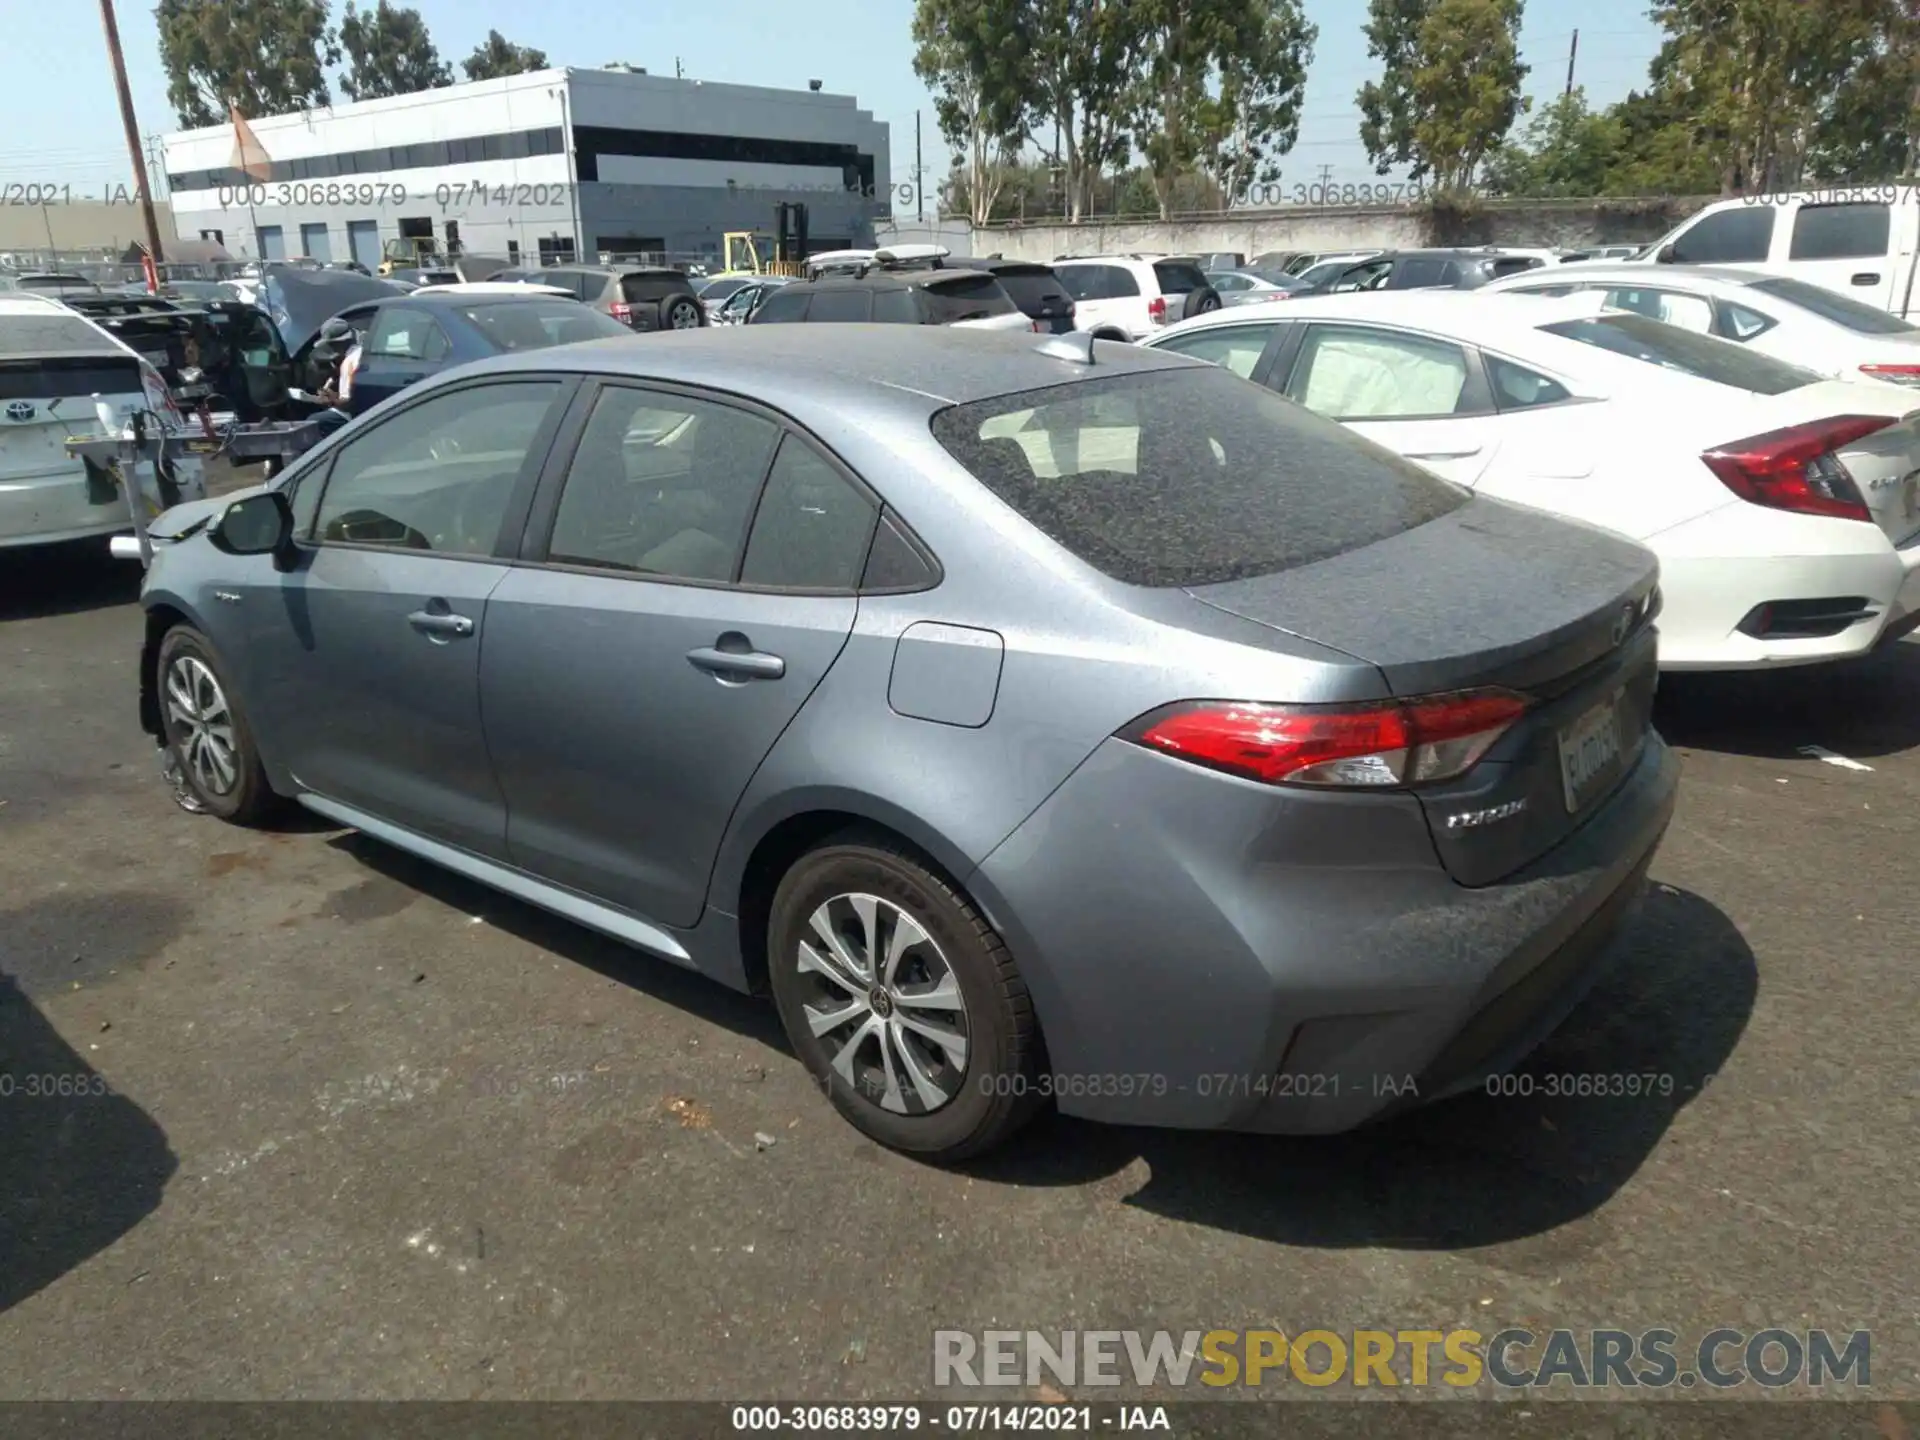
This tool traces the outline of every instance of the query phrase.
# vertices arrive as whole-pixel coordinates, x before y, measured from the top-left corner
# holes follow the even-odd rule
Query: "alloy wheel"
[[[698,305],[683,299],[674,303],[670,311],[669,320],[671,328],[678,330],[700,328],[700,315]]]
[[[892,1114],[922,1115],[941,1109],[959,1094],[967,1069],[970,1029],[967,1007],[956,975],[937,942],[910,914],[892,902],[869,893],[832,896],[814,911],[798,948],[798,971],[812,989],[801,1007],[811,1034],[820,1042],[835,1073],[848,1085]]]
[[[175,657],[168,669],[165,684],[167,714],[180,762],[203,793],[223,797],[233,792],[241,777],[232,712],[218,679],[204,661],[189,653]]]

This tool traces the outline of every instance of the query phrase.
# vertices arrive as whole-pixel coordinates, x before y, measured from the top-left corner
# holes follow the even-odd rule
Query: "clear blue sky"
[[[554,64],[591,67],[622,60],[670,75],[677,57],[691,78],[797,88],[816,77],[832,92],[849,93],[892,128],[894,182],[911,180],[915,111],[925,109],[926,163],[933,176],[946,170],[927,95],[911,70],[910,0],[742,0],[716,7],[636,6],[629,0],[417,0],[441,56],[456,63],[496,27],[512,41],[544,49]],[[0,188],[27,183],[71,184],[75,195],[129,182],[130,171],[96,5],[75,3],[11,17],[0,53]],[[1564,84],[1569,43],[1576,26],[1581,31],[1576,77],[1596,103],[1609,103],[1642,83],[1660,38],[1639,0],[1527,0],[1522,47],[1532,93],[1552,95]],[[1371,173],[1357,135],[1353,93],[1373,72],[1365,51],[1363,0],[1305,0],[1321,34],[1309,79],[1300,141],[1284,166],[1288,180],[1312,180],[1328,165],[1337,181],[1361,181]],[[142,134],[172,129],[150,0],[119,0],[117,14]],[[5,9],[16,10],[27,0],[6,0]]]

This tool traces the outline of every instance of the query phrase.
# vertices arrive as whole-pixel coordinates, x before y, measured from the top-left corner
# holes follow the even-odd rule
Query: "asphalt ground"
[[[1001,1155],[957,1173],[932,1169],[868,1144],[828,1108],[786,1049],[771,1009],[349,834],[312,824],[257,834],[179,811],[134,720],[137,566],[63,555],[0,561],[0,1078],[15,1077],[0,1107],[0,1398],[892,1399],[931,1396],[935,1329],[1059,1330],[1669,1328],[1689,1341],[1716,1328],[1872,1331],[1872,1396],[1920,1397],[1915,937],[1920,823],[1920,643],[1841,669],[1667,683],[1658,722],[1684,756],[1683,796],[1646,899],[1603,982],[1527,1066],[1536,1094],[1459,1099],[1344,1138],[1299,1140],[1115,1130],[1050,1117]],[[1578,1073],[1671,1075],[1670,1097],[1546,1097],[1546,1077]],[[32,1075],[72,1075],[85,1094],[28,1097]]]

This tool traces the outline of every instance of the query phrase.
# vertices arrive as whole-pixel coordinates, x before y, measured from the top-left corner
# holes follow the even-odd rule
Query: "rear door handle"
[[[475,628],[472,618],[461,615],[423,610],[408,615],[408,622],[414,629],[430,636],[470,636]]]
[[[775,655],[747,650],[729,650],[712,647],[703,647],[688,652],[687,658],[695,667],[725,679],[737,680],[754,679],[781,679],[785,672],[785,660]]]
[[[1856,286],[1866,286],[1878,284],[1882,276],[1876,272],[1860,272],[1851,276],[1850,283]]]
[[[1480,454],[1483,447],[1474,447],[1469,449],[1434,452],[1409,452],[1405,458],[1421,461],[1439,461],[1465,459]]]

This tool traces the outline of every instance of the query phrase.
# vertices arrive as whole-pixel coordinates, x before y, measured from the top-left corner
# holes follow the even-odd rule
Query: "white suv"
[[[157,368],[108,331],[53,299],[23,294],[0,295],[0,549],[108,536],[132,528],[127,498],[106,474],[67,454],[64,442],[71,436],[101,432],[96,402],[107,404],[116,424],[125,425],[140,411],[157,417],[163,426],[177,429],[183,421]],[[204,495],[203,466],[196,457],[175,461],[171,474],[180,502]],[[160,488],[148,473],[138,481],[151,513],[160,508]]]
[[[1137,341],[1175,322],[1222,308],[1220,296],[1209,283],[1198,261],[1190,257],[1128,255],[1066,258],[1052,262],[1053,271],[1075,302],[1076,328],[1103,337]]]

